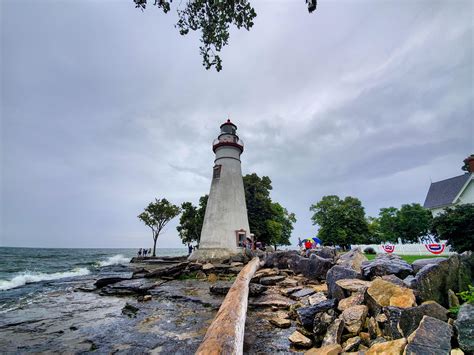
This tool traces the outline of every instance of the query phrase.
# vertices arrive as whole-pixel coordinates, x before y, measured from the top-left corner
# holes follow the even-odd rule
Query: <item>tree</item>
[[[254,173],[243,177],[245,196],[250,230],[255,236],[255,240],[275,246],[275,250],[278,245],[291,245],[290,239],[293,228],[293,224],[296,220],[295,214],[289,212],[277,202],[273,202],[270,196],[270,191],[272,190],[271,179],[267,176],[260,177]]]
[[[425,238],[429,235],[432,218],[431,212],[417,203],[410,204],[403,204],[398,212],[397,210],[397,228],[399,236],[403,243],[416,243]]]
[[[180,213],[180,208],[177,206],[169,202],[166,198],[160,199],[162,200],[155,199],[155,202],[151,202],[145,209],[138,217],[141,220],[152,230],[153,240],[154,240],[153,251],[153,257],[157,256],[156,255],[156,243],[160,233],[169,221],[175,217]]]
[[[270,237],[269,243],[273,245],[276,251],[278,245],[291,245],[290,239],[293,228],[293,224],[297,221],[294,213],[290,213],[283,207],[278,203],[272,203],[271,207],[272,209],[272,219],[266,221],[267,223],[267,230]]]
[[[357,244],[365,240],[369,234],[368,225],[365,216],[365,212],[359,199],[352,197],[347,197],[343,200],[333,194],[322,198],[318,203],[311,206],[310,211],[314,212],[312,217],[313,225],[319,225],[319,236],[323,243],[330,245],[338,245],[346,249],[352,244]]]
[[[246,201],[247,211],[249,222],[250,231],[254,234],[256,240],[269,244],[273,233],[268,228],[267,220],[272,220],[273,214],[272,205],[272,201],[270,197],[270,190],[272,190],[270,177],[264,176],[261,179],[257,174],[253,173],[243,177],[244,188]]]
[[[203,59],[203,65],[208,69],[214,66],[218,72],[222,69],[222,60],[218,54],[228,43],[230,35],[229,30],[231,25],[248,30],[254,25],[253,21],[257,15],[254,8],[250,5],[250,1],[246,0],[194,0],[185,2],[184,8],[177,8],[178,20],[175,26],[181,35],[186,35],[191,31],[201,31],[201,40],[200,53]],[[161,9],[164,13],[168,13],[171,9],[172,0],[154,0],[152,4]],[[148,2],[147,0],[133,0],[136,8],[140,8],[142,11],[146,9]],[[306,0],[309,12],[313,12],[316,8],[316,0]]]
[[[381,231],[380,223],[380,219],[376,217],[370,217],[370,215],[367,219],[368,227],[368,234],[367,239],[363,241],[366,244],[378,244],[384,241],[382,232]]]
[[[459,253],[466,251],[473,250],[474,242],[474,204],[466,204],[462,205],[459,205],[453,208],[449,208],[432,220],[432,225],[431,230],[433,234],[441,239],[449,241],[446,243],[451,246],[453,250]]]
[[[390,207],[386,208],[381,208],[379,214],[379,228],[381,236],[381,242],[389,242],[396,243],[399,235],[398,230],[398,216],[397,218],[398,209],[394,207]]]
[[[208,195],[205,195],[200,198],[199,203],[199,207],[193,206],[191,202],[184,202],[181,207],[182,208],[182,212],[177,230],[181,239],[184,244],[195,242],[199,243],[201,231],[202,229],[206,207],[207,205]]]

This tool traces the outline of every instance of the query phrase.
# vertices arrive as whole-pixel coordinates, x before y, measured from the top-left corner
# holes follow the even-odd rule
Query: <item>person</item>
[[[143,249],[143,254],[145,258],[147,255],[147,249]]]
[[[152,250],[150,247],[148,250],[148,255],[150,256],[152,254]]]
[[[138,251],[138,257],[141,257],[142,253],[142,249],[141,247]]]
[[[309,254],[312,247],[312,245],[311,241],[307,239],[305,242],[306,256],[307,257],[309,257]]]
[[[192,255],[191,254],[193,250],[193,245],[192,247],[191,243],[188,243],[188,255]]]
[[[298,245],[301,249],[303,243],[302,242],[300,237],[298,237]]]

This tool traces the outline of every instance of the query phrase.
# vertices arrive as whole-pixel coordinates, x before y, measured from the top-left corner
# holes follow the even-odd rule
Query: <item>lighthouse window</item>
[[[221,165],[215,165],[213,169],[213,179],[215,179],[220,178],[221,170]]]

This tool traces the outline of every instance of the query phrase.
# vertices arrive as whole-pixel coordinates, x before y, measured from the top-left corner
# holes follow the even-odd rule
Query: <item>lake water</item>
[[[96,274],[105,267],[116,265],[127,265],[132,257],[136,255],[138,249],[67,249],[45,248],[24,248],[0,247],[0,312],[10,309],[12,304],[28,300],[44,291],[49,291],[64,284],[65,280],[77,279]],[[157,256],[175,256],[186,255],[186,248],[163,248],[157,250]]]

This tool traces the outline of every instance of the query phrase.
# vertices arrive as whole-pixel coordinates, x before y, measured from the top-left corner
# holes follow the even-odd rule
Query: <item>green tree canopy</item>
[[[381,238],[381,242],[388,242],[397,243],[399,235],[398,226],[398,209],[394,207],[389,207],[387,208],[381,208],[379,214],[379,229]]]
[[[368,224],[365,216],[365,212],[360,200],[353,197],[347,197],[343,200],[333,194],[322,198],[318,203],[314,204],[310,207],[310,211],[314,212],[312,218],[313,224],[319,226],[319,236],[323,243],[330,245],[338,245],[346,249],[352,244],[357,244],[363,242],[369,234]]]
[[[272,212],[272,219],[266,221],[267,223],[267,231],[270,236],[269,243],[273,245],[276,249],[278,245],[291,245],[290,239],[293,228],[293,224],[297,221],[294,213],[290,213],[283,207],[278,203],[274,202],[271,206]]]
[[[429,235],[432,218],[431,212],[417,203],[410,204],[403,204],[397,214],[397,224],[399,236],[403,243],[416,243],[424,239]]]
[[[463,205],[459,205],[453,208],[449,208],[439,215],[434,218],[432,222],[432,226],[431,230],[433,234],[441,239],[449,241],[446,243],[451,246],[453,250],[459,253],[470,250],[473,251],[474,241],[474,204],[465,204]]]
[[[222,68],[222,61],[218,53],[228,44],[230,35],[229,30],[232,25],[239,29],[243,27],[248,31],[254,24],[254,20],[257,15],[249,0],[195,0],[191,1],[184,1],[184,7],[177,8],[178,20],[175,26],[181,35],[186,35],[191,31],[201,31],[201,40],[200,53],[203,59],[203,65],[208,69],[214,67],[219,72]],[[171,9],[172,0],[133,0],[136,7],[145,10],[149,2],[167,14]],[[306,0],[309,12],[316,10],[316,0]]]
[[[169,221],[175,217],[180,213],[180,208],[177,206],[169,202],[166,198],[160,199],[162,200],[155,199],[155,202],[151,202],[145,209],[138,217],[141,220],[152,230],[153,240],[154,240],[153,249],[153,256],[156,256],[156,243],[160,233]]]
[[[184,202],[181,207],[182,208],[182,212],[177,230],[181,239],[184,244],[195,242],[199,243],[200,237],[201,232],[204,220],[205,212],[207,205],[208,195],[205,195],[200,198],[198,207],[194,206],[191,202]]]

